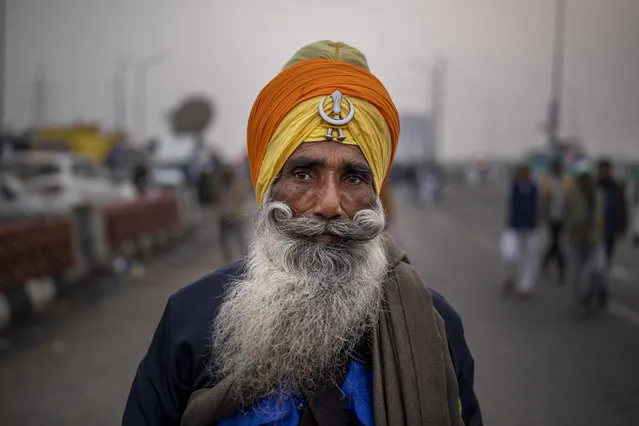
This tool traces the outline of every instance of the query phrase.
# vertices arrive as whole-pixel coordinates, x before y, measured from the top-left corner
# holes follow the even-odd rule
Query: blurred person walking
[[[628,217],[626,196],[624,186],[614,179],[612,164],[608,159],[601,159],[598,164],[597,183],[602,190],[604,195],[604,238],[606,265],[608,272],[612,269],[615,251],[618,241],[626,235],[628,222]]]
[[[133,175],[132,179],[137,189],[139,195],[143,195],[153,185],[151,174],[152,166],[158,149],[159,143],[157,139],[150,139],[145,145],[145,147],[139,152],[139,156],[133,168]]]
[[[421,206],[437,201],[439,184],[434,164],[423,163],[418,170],[418,179],[420,203]]]
[[[407,184],[413,205],[416,207],[420,207],[421,205],[420,199],[421,197],[420,193],[419,164],[411,161],[407,167],[407,174],[406,178]]]
[[[589,164],[578,165],[576,184],[573,190],[568,194],[564,213],[565,233],[568,250],[568,278],[573,291],[573,301],[576,306],[580,304],[585,308],[587,313],[591,313],[594,307],[592,303],[597,300],[600,308],[604,308],[608,299],[606,281],[605,228],[605,195],[598,185],[594,182]]]
[[[192,168],[186,172],[187,178],[187,182],[191,182],[191,178],[196,180],[192,183],[186,183],[190,186],[192,185],[197,195],[202,221],[202,226],[196,235],[196,239],[203,244],[208,245],[213,242],[217,241],[218,233],[219,208],[215,201],[215,182],[214,173],[215,171],[210,163],[198,165],[197,175],[189,177],[189,173],[193,173],[195,169]],[[191,160],[190,163],[192,165],[196,163]]]
[[[231,166],[225,166],[222,171],[219,186],[219,244],[222,254],[223,263],[227,264],[244,257],[246,250],[246,222],[244,217],[246,213],[246,206],[250,192],[248,182],[244,179],[244,175],[240,172],[235,171]]]
[[[106,167],[110,170],[111,174],[117,179],[121,179],[125,175],[124,171],[124,167],[126,138],[123,134],[117,134],[112,146],[110,148],[105,159],[105,163]]]
[[[561,285],[565,283],[565,257],[563,247],[563,237],[564,225],[563,220],[566,195],[572,185],[571,179],[564,174],[562,162],[560,159],[555,159],[551,165],[550,172],[544,179],[542,183],[541,199],[545,218],[548,226],[548,245],[543,259],[542,268],[546,273],[553,260],[555,261],[558,269],[558,283]]]
[[[132,179],[137,191],[138,195],[141,196],[145,193],[149,186],[149,174],[148,165],[142,162],[138,162],[133,168]]]
[[[501,249],[505,267],[506,276],[504,284],[504,295],[509,296],[514,290],[519,298],[525,300],[531,297],[537,275],[539,258],[538,212],[539,208],[539,189],[532,179],[529,167],[525,165],[521,165],[517,168],[508,201],[508,213],[507,226],[502,235]]]
[[[639,247],[639,203],[635,203],[632,216],[632,244],[635,249]]]
[[[630,222],[629,226],[631,235],[632,244],[634,248],[639,248],[639,171],[636,165],[632,170],[631,180],[632,184],[631,199],[630,216]]]

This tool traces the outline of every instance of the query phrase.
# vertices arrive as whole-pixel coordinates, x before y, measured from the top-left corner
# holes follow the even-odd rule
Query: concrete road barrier
[[[0,329],[6,326],[14,319],[25,314],[34,314],[43,310],[55,297],[66,273],[75,267],[75,260],[73,244],[73,230],[71,220],[64,218],[51,218],[29,220],[16,223],[0,228]]]
[[[131,255],[133,253],[149,253],[156,242],[165,238],[156,236],[180,227],[180,214],[177,197],[172,192],[155,196],[145,197],[132,203],[128,203],[112,206],[104,210],[108,243],[113,252],[117,254]]]
[[[101,208],[97,207],[87,207],[75,210],[69,217],[27,220],[0,227],[0,331],[17,318],[40,313],[67,288],[100,273],[112,273],[115,260],[130,260],[150,257],[155,251],[169,246],[188,234],[201,223],[201,216],[196,197],[191,191],[185,190],[179,192],[167,192],[152,194],[133,201]]]

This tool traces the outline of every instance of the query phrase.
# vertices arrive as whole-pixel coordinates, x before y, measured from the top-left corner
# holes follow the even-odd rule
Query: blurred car
[[[84,206],[112,204],[119,201],[130,200],[136,197],[135,187],[129,181],[116,181],[105,167],[87,158],[69,153],[41,152],[26,152],[13,155],[0,164],[0,182],[2,186],[0,194],[0,216],[5,218],[10,217],[19,217],[48,214],[63,214]]]
[[[151,186],[163,188],[179,188],[187,185],[187,176],[185,170],[186,166],[179,164],[160,164],[152,166],[151,170]]]

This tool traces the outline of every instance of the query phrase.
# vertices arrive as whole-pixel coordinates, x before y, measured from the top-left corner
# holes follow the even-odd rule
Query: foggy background
[[[639,426],[639,0],[60,0],[0,0],[5,9],[0,71],[0,237],[0,426],[108,426],[120,423],[133,378],[170,296],[194,281],[244,256],[256,209],[245,146],[248,114],[257,95],[299,48],[317,40],[343,41],[365,52],[372,72],[386,85],[400,112],[402,129],[396,159],[381,196],[388,215],[388,229],[427,286],[444,295],[463,320],[465,336],[475,362],[475,387],[486,425],[525,426]],[[502,236],[513,227],[508,214],[526,203],[510,203],[515,165],[528,164],[541,193],[547,187],[551,160],[562,160],[566,171],[551,187],[572,191],[566,183],[605,156],[611,160],[612,175],[606,182],[592,169],[599,185],[615,189],[605,214],[617,234],[615,255],[604,275],[611,294],[607,306],[592,313],[575,301],[562,269],[542,269],[536,278],[533,293],[507,298],[508,285]],[[552,237],[547,219],[529,210],[520,213],[535,218],[535,231],[517,234],[522,238],[539,237],[539,247],[529,243],[527,261],[533,271]],[[567,4],[563,30],[554,28],[559,4]],[[563,33],[566,41],[553,61],[553,50]],[[560,113],[554,116],[548,102],[555,96]]]
[[[151,58],[157,62],[147,72],[148,104],[145,129],[130,122],[131,131],[139,137],[169,135],[164,117],[180,98],[192,93],[209,93],[220,111],[207,139],[225,155],[235,157],[244,151],[246,119],[257,93],[299,47],[317,39],[341,40],[363,50],[368,57],[372,71],[384,82],[402,113],[425,112],[430,108],[431,70],[438,55],[446,61],[444,130],[437,151],[443,159],[460,158],[481,152],[514,158],[526,149],[545,144],[542,128],[550,89],[554,1],[502,0],[398,0],[392,4],[381,0],[323,1],[275,0],[266,2],[241,0],[230,2],[202,0],[24,0],[7,2],[6,88],[6,124],[17,129],[35,123],[54,124],[78,120],[97,120],[108,126],[114,124],[114,77],[118,62],[127,57],[135,63]],[[639,2],[632,0],[571,0],[567,9],[562,133],[578,135],[590,153],[639,158]],[[43,82],[44,107],[35,107],[35,81]],[[131,73],[129,96],[134,97],[135,73]],[[129,114],[137,114],[133,99],[129,98]]]

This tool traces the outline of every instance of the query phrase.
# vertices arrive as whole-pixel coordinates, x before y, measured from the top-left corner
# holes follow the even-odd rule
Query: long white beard
[[[305,218],[293,218],[291,210],[284,203],[270,202],[259,212],[255,235],[251,244],[245,275],[233,283],[222,304],[213,328],[212,345],[213,372],[218,379],[229,376],[234,378],[234,396],[241,402],[249,402],[267,394],[283,397],[299,390],[308,395],[320,386],[333,382],[351,350],[366,331],[374,327],[379,314],[383,281],[389,267],[381,233],[386,223],[381,203],[373,210],[363,210],[356,215],[353,221],[334,221],[326,222]],[[322,230],[344,237],[333,243],[322,243],[308,236],[321,234]]]

